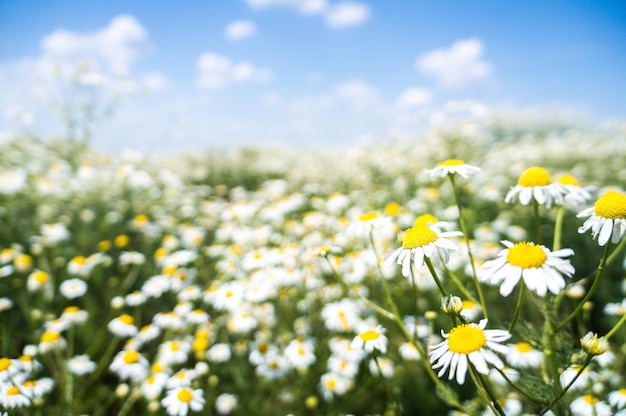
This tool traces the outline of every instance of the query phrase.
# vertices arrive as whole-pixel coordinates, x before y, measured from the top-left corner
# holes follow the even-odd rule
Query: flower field
[[[626,267],[624,259],[626,224],[626,131],[623,126],[520,125],[510,122],[484,122],[431,132],[414,141],[395,141],[346,149],[244,148],[230,152],[152,157],[129,151],[115,157],[75,142],[43,142],[27,137],[14,137],[0,142],[0,414],[49,415],[326,415],[369,414],[446,415],[481,414],[626,415]]]

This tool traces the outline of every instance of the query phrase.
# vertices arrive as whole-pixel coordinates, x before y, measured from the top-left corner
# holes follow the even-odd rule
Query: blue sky
[[[446,122],[450,112],[463,111],[475,118],[501,111],[581,114],[593,120],[626,119],[626,1],[476,1],[270,0],[138,1],[0,0],[0,127],[1,131],[25,129],[43,136],[61,135],[64,129],[50,106],[55,99],[67,106],[87,99],[108,110],[95,127],[94,145],[112,152],[127,147],[145,151],[161,151],[223,148],[239,143],[278,143],[325,146],[414,136],[423,126]],[[112,102],[111,93],[119,90],[120,79],[125,79],[123,97]],[[72,78],[81,62],[81,76]]]

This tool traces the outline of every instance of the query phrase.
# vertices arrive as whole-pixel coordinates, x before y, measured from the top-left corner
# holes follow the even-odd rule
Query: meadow
[[[415,139],[338,149],[249,146],[230,151],[180,155],[104,154],[85,144],[68,140],[44,141],[21,135],[4,138],[0,146],[0,414],[21,415],[402,415],[626,415],[626,279],[624,255],[626,224],[626,130],[623,125],[587,126],[572,123],[481,120],[434,130]]]

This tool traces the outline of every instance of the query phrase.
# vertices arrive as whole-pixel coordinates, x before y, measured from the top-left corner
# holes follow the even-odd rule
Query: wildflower
[[[82,310],[76,306],[69,306],[64,309],[59,319],[66,323],[68,327],[75,325],[79,325],[85,323],[88,317],[88,311]]]
[[[114,358],[109,368],[113,372],[117,374],[121,380],[125,380],[129,379],[134,382],[140,382],[147,377],[149,365],[148,360],[138,352],[133,350],[121,350]]]
[[[480,304],[476,302],[469,300],[464,299],[462,302],[462,309],[459,314],[464,317],[466,320],[473,321],[482,315],[482,309]]]
[[[357,375],[358,369],[358,363],[347,359],[344,357],[334,356],[334,355],[328,358],[328,367],[330,371],[344,377],[348,378],[352,378]]]
[[[40,290],[49,289],[51,286],[51,281],[50,276],[47,272],[39,270],[35,270],[28,275],[27,282],[27,287],[30,292],[35,292]]]
[[[345,298],[341,300],[342,301],[329,303],[324,306],[322,310],[321,315],[324,320],[325,325],[329,330],[342,331],[349,331],[353,329],[360,320],[359,315],[360,309],[356,303],[349,299]]]
[[[5,385],[2,385],[0,389],[0,406],[6,409],[14,409],[18,408],[29,407],[31,403],[30,399],[25,395],[22,392],[21,388],[13,384],[9,384]]]
[[[460,313],[463,308],[463,302],[460,297],[451,295],[449,295],[441,298],[441,309],[444,313],[456,316],[456,315]]]
[[[402,358],[407,361],[417,361],[422,360],[416,345],[412,342],[405,342],[400,345],[399,349],[399,353]]]
[[[24,395],[31,399],[36,398],[34,399],[42,398],[46,394],[51,391],[54,386],[54,383],[53,379],[45,377],[37,380],[28,380],[23,382],[21,388]]]
[[[280,355],[276,354],[270,354],[264,361],[256,367],[255,372],[259,377],[265,378],[271,380],[279,379],[285,375],[289,367],[289,364],[286,358]]]
[[[502,243],[508,248],[501,251],[496,259],[485,262],[481,267],[482,272],[479,276],[480,281],[487,281],[493,284],[500,284],[500,294],[507,297],[522,277],[528,289],[535,292],[540,296],[545,296],[548,291],[556,295],[565,287],[565,281],[561,275],[571,277],[574,273],[574,267],[564,257],[573,255],[573,249],[563,249],[552,252],[543,245],[537,245],[531,242],[523,242],[515,244],[503,239]]]
[[[619,409],[625,408],[626,404],[626,388],[621,388],[621,389],[614,391],[610,392],[608,395],[608,400],[611,406],[613,406]]]
[[[316,360],[313,341],[305,338],[300,337],[291,341],[286,347],[284,352],[285,356],[291,365],[296,368],[306,368],[313,364]]]
[[[216,398],[215,407],[218,413],[225,415],[232,413],[236,408],[238,403],[237,396],[233,394],[223,393]]]
[[[194,381],[198,378],[199,374],[195,370],[191,369],[187,369],[183,368],[168,378],[166,383],[166,387],[170,389],[178,387],[187,387],[191,386]]]
[[[72,358],[67,362],[67,366],[69,370],[72,374],[76,376],[80,376],[92,373],[95,371],[97,366],[95,362],[91,360],[88,355],[84,354],[85,355],[79,355]]]
[[[38,348],[40,353],[45,353],[49,351],[65,349],[66,345],[66,341],[64,340],[59,332],[49,330],[44,332],[41,336],[40,341]]]
[[[453,175],[458,174],[463,177],[466,178],[475,174],[481,170],[480,168],[465,163],[464,160],[450,159],[443,162],[439,162],[435,168],[425,171],[431,175],[431,180],[435,180],[437,178],[441,178],[445,177],[449,175]]]
[[[586,203],[591,199],[591,195],[588,190],[580,186],[579,182],[573,176],[569,175],[561,175],[557,180],[558,183],[564,186],[568,193],[565,196],[565,202],[569,202],[573,205],[582,205]]]
[[[449,257],[449,252],[458,250],[454,243],[446,239],[448,237],[463,235],[461,232],[454,231],[439,233],[425,225],[421,225],[416,227],[412,227],[407,230],[402,240],[402,246],[388,254],[386,258],[383,266],[387,266],[395,261],[397,265],[402,265],[402,273],[405,278],[411,276],[411,263],[413,262],[416,267],[421,267],[424,263],[424,258],[429,258],[435,266],[439,264],[440,260],[447,264]]]
[[[166,366],[169,366],[173,364],[181,364],[188,360],[188,354],[191,350],[191,345],[189,342],[181,340],[170,340],[160,344],[158,350],[158,362]]]
[[[507,345],[508,351],[506,355],[508,363],[513,367],[532,368],[537,368],[542,364],[543,355],[541,351],[534,348],[527,342],[519,342],[517,343]]]
[[[601,401],[596,397],[590,394],[586,394],[573,400],[570,406],[571,410],[575,416],[581,416],[592,415],[599,416],[612,416],[613,413],[609,405]]]
[[[232,355],[229,344],[223,343],[215,343],[207,352],[207,359],[210,361],[220,363],[226,362],[230,360]]]
[[[332,372],[329,372],[322,375],[320,379],[319,388],[322,395],[327,401],[332,399],[334,395],[344,395],[352,386],[354,382],[350,379]]]
[[[604,312],[609,315],[616,315],[620,316],[626,314],[626,298],[624,299],[623,299],[621,303],[608,303],[605,305]]]
[[[394,374],[394,364],[389,358],[385,357],[378,357],[378,358],[370,360],[368,364],[368,368],[371,374],[377,377],[383,376],[381,377],[388,379],[392,378]]]
[[[155,373],[150,376],[142,382],[140,389],[143,396],[145,398],[148,400],[154,400],[158,398],[161,394],[165,386],[168,379],[167,375],[163,373]]]
[[[387,337],[383,334],[387,331],[380,325],[378,325],[374,328],[363,328],[353,340],[352,343],[352,348],[362,348],[371,353],[375,350],[379,351],[383,354],[385,354],[387,350]]]
[[[576,364],[569,367],[562,372],[560,378],[561,385],[565,387],[569,385],[574,379],[581,370],[582,366],[578,364]],[[589,367],[585,367],[582,371],[580,375],[575,379],[574,384],[570,387],[573,389],[583,389],[587,387],[590,379],[595,374],[590,371]]]
[[[17,254],[13,260],[15,270],[22,272],[30,271],[32,268],[34,260],[33,259],[30,255],[26,254]]]
[[[202,410],[205,404],[205,400],[201,389],[193,389],[186,387],[178,387],[167,392],[166,397],[162,399],[161,403],[170,416],[186,416],[190,410],[197,412]]]
[[[87,284],[82,280],[77,278],[74,278],[63,281],[60,285],[59,288],[60,293],[67,299],[73,299],[81,296],[85,294],[87,290]]]
[[[623,237],[626,232],[626,194],[614,191],[609,191],[599,198],[593,206],[580,212],[576,217],[589,217],[579,229],[579,233],[583,233],[590,229],[592,234],[593,240],[597,238],[599,246],[604,246],[610,239],[612,243],[617,243]]]
[[[567,192],[564,186],[558,183],[552,181],[550,174],[544,169],[540,167],[530,167],[523,172],[519,178],[517,185],[512,188],[507,194],[505,198],[505,203],[512,203],[519,195],[519,200],[522,205],[528,205],[534,199],[539,205],[546,205],[547,209],[551,207],[553,201],[559,205],[563,203],[564,196]]]
[[[607,351],[609,347],[607,338],[602,337],[598,337],[594,332],[588,332],[580,341],[583,349],[587,354],[595,356],[600,355]]]
[[[363,214],[359,216],[357,221],[353,223],[348,227],[347,231],[353,233],[359,237],[367,237],[372,230],[380,228],[390,227],[393,225],[389,217],[380,216],[377,212],[369,212]]]
[[[465,381],[468,365],[472,364],[478,372],[485,375],[489,373],[488,364],[492,364],[497,368],[501,368],[505,365],[493,351],[505,354],[508,350],[500,343],[510,338],[511,334],[504,330],[485,330],[487,319],[483,319],[477,324],[473,323],[459,325],[452,329],[449,334],[441,333],[445,340],[437,345],[430,347],[429,356],[434,369],[440,369],[438,376],[440,377],[449,370],[449,381],[456,376],[456,382],[462,385]]]
[[[134,318],[128,314],[124,314],[110,321],[108,325],[108,329],[115,335],[119,337],[131,337],[137,334],[137,328],[134,324]]]

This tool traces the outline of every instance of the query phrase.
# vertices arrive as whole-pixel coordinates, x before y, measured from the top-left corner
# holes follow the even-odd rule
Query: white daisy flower
[[[511,189],[507,194],[505,198],[506,203],[513,203],[518,196],[521,205],[528,205],[533,199],[539,204],[550,208],[553,202],[562,205],[567,191],[564,186],[556,182],[553,182],[551,177],[545,169],[540,167],[530,167],[521,174],[518,180],[518,184]]]
[[[543,360],[543,355],[542,351],[536,349],[526,342],[518,342],[516,343],[507,345],[508,350],[506,358],[508,363],[513,367],[526,368],[539,368]]]
[[[77,298],[83,295],[87,292],[87,283],[81,279],[77,278],[72,278],[61,282],[59,289],[60,293],[67,299],[72,299]]]
[[[133,317],[127,314],[124,314],[110,321],[107,326],[110,332],[119,337],[131,337],[137,334],[138,330],[135,325],[135,321]]]
[[[590,394],[586,394],[573,400],[570,406],[570,408],[574,415],[579,416],[595,415],[596,416],[612,416],[613,412],[608,404],[601,401],[596,397]]]
[[[361,329],[356,337],[352,340],[351,346],[356,349],[361,348],[370,353],[376,350],[380,351],[384,355],[387,350],[387,337],[383,334],[387,331],[380,325],[377,325],[375,328],[367,327]]]
[[[607,303],[604,308],[604,313],[608,315],[618,315],[616,316],[626,315],[626,298],[624,299],[623,299],[621,303]]]
[[[221,393],[216,399],[215,404],[216,409],[219,414],[226,415],[232,413],[236,408],[238,404],[238,400],[237,395],[225,393]]]
[[[506,354],[508,348],[500,343],[507,340],[512,336],[507,330],[485,330],[488,320],[483,318],[478,324],[473,323],[459,325],[452,329],[449,334],[442,333],[444,341],[431,347],[429,353],[431,363],[434,369],[440,369],[438,376],[440,377],[449,370],[448,380],[456,378],[457,383],[464,384],[469,364],[473,365],[477,372],[485,375],[489,373],[488,363],[499,369],[505,366],[501,360],[493,351]]]
[[[591,199],[591,195],[588,189],[581,187],[578,181],[573,176],[569,175],[561,175],[557,180],[558,183],[564,186],[567,191],[567,193],[564,198],[566,203],[569,203],[573,205],[584,205]]]
[[[583,233],[591,229],[593,239],[597,238],[599,246],[604,246],[610,239],[613,244],[618,243],[622,237],[626,234],[626,194],[614,191],[609,191],[597,200],[593,207],[585,209],[578,214],[577,217],[589,217],[579,229],[579,233]]]
[[[611,405],[619,409],[626,407],[626,388],[620,388],[619,390],[613,391],[608,394],[608,400]]]
[[[411,277],[411,266],[412,261],[417,268],[423,266],[425,257],[429,258],[436,267],[440,262],[447,263],[449,259],[449,251],[459,251],[455,244],[448,240],[447,237],[460,236],[463,234],[457,231],[439,232],[425,225],[417,225],[419,226],[409,228],[405,233],[402,239],[402,246],[388,254],[382,267],[386,267],[395,261],[397,265],[402,265],[402,273],[404,277]]]
[[[449,175],[453,175],[458,174],[463,177],[466,178],[475,174],[481,170],[480,168],[465,163],[464,160],[454,159],[450,159],[442,162],[439,162],[435,168],[425,171],[430,174],[432,180],[445,177]]]
[[[149,373],[149,363],[147,359],[137,351],[131,350],[121,350],[114,358],[109,368],[111,372],[115,372],[121,380],[125,380],[129,379],[136,383],[143,381]]]
[[[574,254],[572,249],[563,249],[552,252],[543,245],[537,245],[531,242],[522,242],[515,244],[509,241],[504,240],[500,242],[508,248],[501,251],[496,259],[485,262],[480,269],[479,280],[493,284],[500,284],[500,294],[506,297],[511,293],[521,278],[529,289],[541,296],[545,296],[548,291],[555,295],[566,286],[562,274],[570,278],[574,273],[574,268],[569,261],[562,258]]]
[[[393,223],[389,217],[379,215],[377,212],[368,212],[359,216],[357,220],[350,225],[347,230],[348,233],[352,233],[358,237],[367,237],[373,229],[393,227]]]
[[[177,387],[177,388],[170,390],[166,393],[166,397],[162,399],[161,403],[162,405],[170,416],[186,416],[190,410],[197,412],[202,410],[205,404],[205,400],[201,389],[193,389],[186,387]]]

